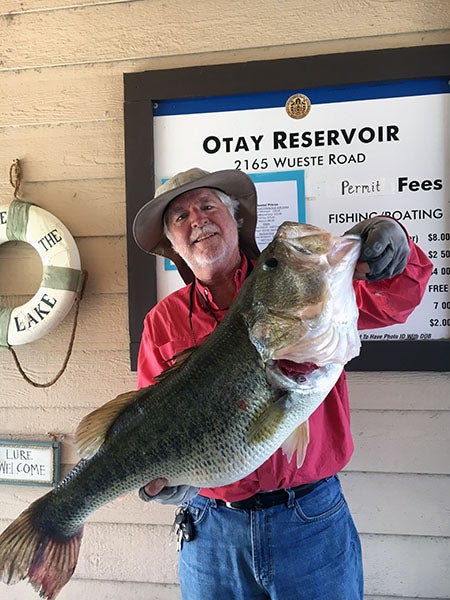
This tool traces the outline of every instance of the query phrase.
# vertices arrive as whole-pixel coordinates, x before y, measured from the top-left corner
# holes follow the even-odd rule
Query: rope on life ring
[[[15,197],[9,205],[0,205],[0,245],[8,241],[22,241],[31,245],[38,253],[42,261],[43,273],[41,285],[32,298],[22,305],[13,308],[0,306],[0,347],[6,347],[12,350],[11,346],[24,344],[34,341],[50,332],[65,318],[76,301],[80,300],[84,287],[86,273],[81,268],[79,252],[74,239],[62,222],[45,210],[28,202]],[[49,384],[40,384],[29,379],[18,364],[17,356],[13,352],[18,368],[28,381],[37,387],[47,387],[57,380],[67,364],[68,356],[63,369]]]

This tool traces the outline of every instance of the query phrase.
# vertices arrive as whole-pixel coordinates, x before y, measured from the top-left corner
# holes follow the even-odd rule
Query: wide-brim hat
[[[236,220],[241,224],[238,230],[239,238],[239,246],[249,259],[257,258],[260,253],[255,240],[255,234],[257,215],[257,196],[254,184],[250,177],[241,171],[233,170],[224,170],[213,172],[208,172],[198,168],[193,169],[176,174],[158,187],[153,198],[143,205],[135,217],[133,225],[133,232],[136,243],[145,252],[169,258],[175,263],[184,281],[189,283],[193,278],[193,274],[182,258],[175,252],[164,233],[163,222],[164,213],[169,203],[183,193],[200,188],[210,188],[219,190],[237,200],[239,204],[236,212]]]

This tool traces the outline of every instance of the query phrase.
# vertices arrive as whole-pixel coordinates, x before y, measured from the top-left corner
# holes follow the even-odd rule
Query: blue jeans
[[[190,542],[183,542],[179,557],[179,575],[183,600],[363,600],[363,578],[360,540],[336,475],[321,483],[306,496],[296,499],[290,489],[288,503],[258,510],[236,510],[197,495],[188,503],[195,527],[195,538]]]

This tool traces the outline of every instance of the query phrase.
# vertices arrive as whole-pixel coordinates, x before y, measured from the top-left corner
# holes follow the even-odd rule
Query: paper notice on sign
[[[261,251],[271,242],[279,225],[286,221],[303,222],[305,217],[304,175],[302,170],[289,173],[289,179],[285,174],[269,173],[262,175],[250,175],[255,183],[258,198],[257,211],[257,225],[255,235],[258,247]]]

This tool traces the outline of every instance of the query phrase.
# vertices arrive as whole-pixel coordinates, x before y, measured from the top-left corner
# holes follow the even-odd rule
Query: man
[[[183,600],[295,600],[360,600],[364,597],[360,542],[336,475],[347,464],[353,451],[349,415],[348,391],[344,371],[335,387],[309,419],[311,438],[303,465],[298,469],[295,460],[289,463],[280,449],[252,474],[233,484],[222,487],[198,490],[189,486],[165,487],[166,479],[155,479],[139,491],[141,499],[172,503],[188,502],[188,510],[180,513],[182,521],[194,530],[183,539],[179,560],[179,575]],[[209,173],[195,168],[174,176],[158,189],[154,198],[139,211],[134,224],[135,240],[145,251],[172,258],[188,285],[160,301],[146,316],[138,361],[138,385],[142,387],[154,383],[156,376],[171,364],[172,357],[187,348],[199,345],[221,321],[250,271],[258,253],[254,237],[256,218],[256,191],[250,178],[241,172],[230,170]],[[422,298],[432,267],[423,252],[411,242],[402,227],[393,219],[378,217],[361,222],[349,232],[361,234],[363,242],[360,261],[355,272],[355,290],[360,313],[358,326],[362,329],[385,326],[405,321]],[[296,371],[296,364],[283,360],[283,370],[289,374]]]

